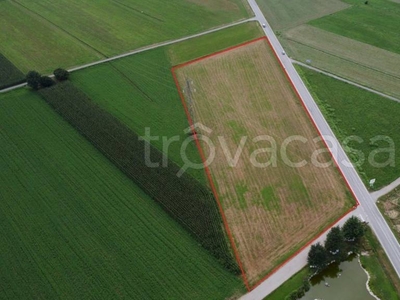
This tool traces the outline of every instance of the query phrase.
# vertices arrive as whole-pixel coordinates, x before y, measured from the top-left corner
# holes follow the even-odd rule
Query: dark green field
[[[0,89],[3,89],[16,84],[21,83],[25,80],[25,77],[23,73],[18,69],[5,57],[1,54],[0,55]]]
[[[343,2],[353,5],[352,7],[342,11],[309,22],[309,24],[325,30],[381,48],[400,54],[400,41],[399,26],[400,4],[389,0],[370,0],[367,6],[363,0],[343,0]]]
[[[150,198],[146,195],[71,127],[56,114],[35,94],[26,90],[18,90],[0,96],[0,179],[1,183],[0,196],[0,299],[161,299],[224,299],[242,291],[242,284],[240,280],[226,271]]]
[[[368,157],[373,154],[377,149],[389,148],[389,143],[385,141],[371,142],[371,139],[378,136],[387,136],[393,140],[396,152],[400,145],[400,132],[395,122],[399,120],[400,110],[400,103],[388,99],[305,68],[297,67],[299,71],[316,100],[336,136],[342,141],[347,137],[354,135],[362,138],[363,142],[353,142],[349,144],[350,147],[361,152],[365,155],[365,161],[358,170],[360,174],[367,186],[370,179],[376,178],[376,182],[374,188],[378,189],[392,182],[400,176],[400,169],[397,167],[400,163],[400,156],[395,152],[395,166],[375,167],[368,162]],[[388,160],[390,154],[382,152],[376,155],[376,162],[383,163]],[[350,158],[355,162],[358,158],[350,153]]]
[[[224,30],[205,36],[170,46],[149,51],[118,60],[108,64],[104,64],[73,73],[71,79],[74,84],[79,87],[104,109],[111,113],[139,135],[144,135],[146,127],[150,128],[151,134],[160,138],[151,143],[162,151],[166,152],[163,148],[163,137],[170,138],[177,136],[180,141],[171,143],[168,153],[169,158],[180,166],[185,164],[180,152],[183,142],[189,137],[184,131],[189,126],[172,77],[171,66],[206,55],[214,52],[262,36],[258,23],[252,22]],[[201,162],[195,143],[190,143],[185,151],[189,160],[200,164]],[[203,183],[207,184],[203,169],[189,169],[190,174]]]

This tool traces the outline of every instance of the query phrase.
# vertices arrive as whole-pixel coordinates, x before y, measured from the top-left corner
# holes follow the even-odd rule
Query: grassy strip
[[[139,135],[143,136],[147,127],[151,129],[151,134],[160,138],[149,142],[164,153],[179,166],[186,164],[180,152],[188,136],[184,131],[189,125],[173,80],[171,72],[171,66],[190,60],[260,37],[262,32],[257,22],[250,22],[169,46],[145,52],[115,61],[111,64],[104,64],[76,72],[71,74],[71,81],[84,92],[103,109],[110,113]],[[197,164],[201,163],[197,148],[194,143],[190,143],[184,149],[188,160]],[[190,168],[188,172],[204,185],[208,184],[203,170]],[[163,149],[164,143],[162,137],[170,138],[174,137],[180,139],[170,144],[169,150]]]
[[[357,163],[362,156],[364,156],[364,162],[358,166],[358,171],[367,186],[370,179],[375,178],[376,182],[373,188],[377,189],[389,184],[400,176],[400,169],[391,164],[383,165],[391,159],[390,153],[383,150],[390,147],[390,143],[383,139],[373,142],[375,137],[387,136],[392,140],[396,150],[400,145],[400,132],[393,124],[393,120],[396,120],[400,114],[400,104],[398,103],[327,76],[300,66],[296,67],[318,104],[321,110],[335,134],[342,143],[345,149],[353,163]],[[345,139],[351,136],[356,136],[362,139],[358,142],[353,140],[349,142],[346,148]],[[400,155],[395,155],[393,162],[396,166],[400,164]],[[369,163],[369,158],[377,164]]]
[[[305,278],[309,277],[310,276],[310,272],[308,268],[304,268],[294,275],[288,280],[281,285],[281,286],[266,297],[265,296],[264,300],[281,300],[286,299],[286,297],[299,288],[303,283]]]
[[[373,293],[381,299],[400,300],[400,281],[397,275],[380,244],[371,229],[367,227],[363,244],[364,250],[369,251],[369,255],[360,257],[362,265],[368,272],[371,278],[370,279],[369,285]]]
[[[11,86],[21,83],[25,81],[25,77],[23,73],[15,66],[3,55],[0,52],[0,89],[4,89]]]
[[[0,299],[7,299],[224,299],[243,292],[241,280],[229,273],[156,203],[120,171],[58,115],[36,94],[25,89],[21,89],[0,95],[0,186]]]
[[[238,267],[230,251],[223,228],[222,221],[216,202],[211,191],[201,185],[193,178],[185,173],[179,178],[180,168],[159,151],[146,142],[141,141],[138,136],[110,114],[100,108],[86,95],[69,82],[65,82],[39,91],[47,103],[75,128],[116,166],[157,202],[174,218],[206,249],[219,260],[221,264],[234,273],[239,273]]]
[[[396,3],[386,0],[377,0],[369,1],[368,5],[363,4],[366,1],[352,0],[345,0],[343,1],[354,6],[343,11],[309,22],[309,24],[334,33],[341,35],[397,53],[400,53],[400,36],[398,33],[398,26],[399,22],[398,17],[400,13],[400,6]]]
[[[398,187],[388,194],[383,196],[377,201],[377,205],[393,232],[400,244],[400,231],[399,233],[400,225],[400,207],[399,203],[400,197],[400,187]],[[395,228],[398,227],[399,229]],[[388,216],[391,215],[391,217]]]

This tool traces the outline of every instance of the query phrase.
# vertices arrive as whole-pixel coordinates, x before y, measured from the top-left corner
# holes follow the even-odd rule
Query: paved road
[[[387,194],[393,190],[398,186],[400,186],[400,178],[399,178],[387,186],[378,191],[376,191],[371,193],[371,197],[376,201],[377,200],[382,196]]]
[[[283,65],[291,80],[301,97],[306,107],[322,136],[333,138],[335,148],[332,153],[342,172],[349,184],[352,191],[358,200],[360,204],[355,213],[370,224],[387,254],[399,277],[400,277],[400,246],[385,220],[376,206],[370,194],[364,185],[357,172],[351,164],[349,159],[336,138],[305,85],[296,71],[291,61],[287,56],[282,54],[284,50],[255,1],[256,0],[247,0],[255,14],[257,20],[262,24],[266,24],[264,31],[271,43],[276,53]],[[278,271],[251,292],[244,296],[242,299],[263,299],[270,291],[269,286],[283,283],[282,278],[277,277]],[[303,266],[305,262],[301,260],[297,261],[293,259],[285,265],[286,271],[292,273],[285,276],[293,274]]]
[[[93,66],[105,63],[136,54],[146,51],[169,45],[177,43],[201,36],[224,29],[251,21],[255,21],[255,17],[251,18],[232,23],[211,29],[200,33],[185,37],[174,40],[167,41],[155,44],[141,48],[125,53],[101,60],[72,68],[67,71],[72,72],[84,69]],[[0,90],[0,93],[4,93],[13,90],[26,86],[26,82],[6,89]]]
[[[362,85],[333,74],[322,70],[311,66],[307,64],[297,61],[292,59],[292,63],[297,64],[302,66],[320,73],[336,79],[342,81],[360,88],[376,94],[389,99],[400,103],[400,99],[394,97],[375,90]]]

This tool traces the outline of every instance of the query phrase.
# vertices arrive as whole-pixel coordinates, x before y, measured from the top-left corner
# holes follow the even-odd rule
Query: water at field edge
[[[371,296],[366,288],[367,276],[363,269],[362,269],[356,256],[351,256],[348,260],[339,264],[335,263],[331,264],[327,269],[311,279],[312,287],[301,300],[374,300],[375,298]],[[326,283],[330,286],[328,287],[324,284]]]

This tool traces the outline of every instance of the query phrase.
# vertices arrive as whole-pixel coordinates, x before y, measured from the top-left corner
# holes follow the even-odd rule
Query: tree
[[[311,246],[311,248],[308,254],[308,263],[310,267],[319,270],[321,270],[326,267],[328,260],[328,256],[326,251],[324,247],[319,243],[316,244]]]
[[[55,83],[50,77],[46,76],[42,76],[41,78],[40,76],[40,86],[43,88],[51,87]]]
[[[325,248],[326,250],[333,259],[337,260],[341,260],[341,259],[345,253],[345,244],[344,237],[342,231],[338,225],[337,227],[333,227],[329,232],[327,236],[327,238],[325,242]]]
[[[68,71],[64,69],[59,68],[55,70],[54,71],[53,73],[55,77],[58,81],[63,81],[68,79],[69,77],[69,73]]]
[[[364,234],[364,228],[362,223],[361,220],[356,217],[353,216],[347,220],[343,226],[342,229],[345,240],[353,242],[358,243],[363,236]]]
[[[32,88],[32,89],[37,90],[39,89],[41,76],[40,73],[39,73],[35,71],[29,71],[26,76],[27,85]]]

